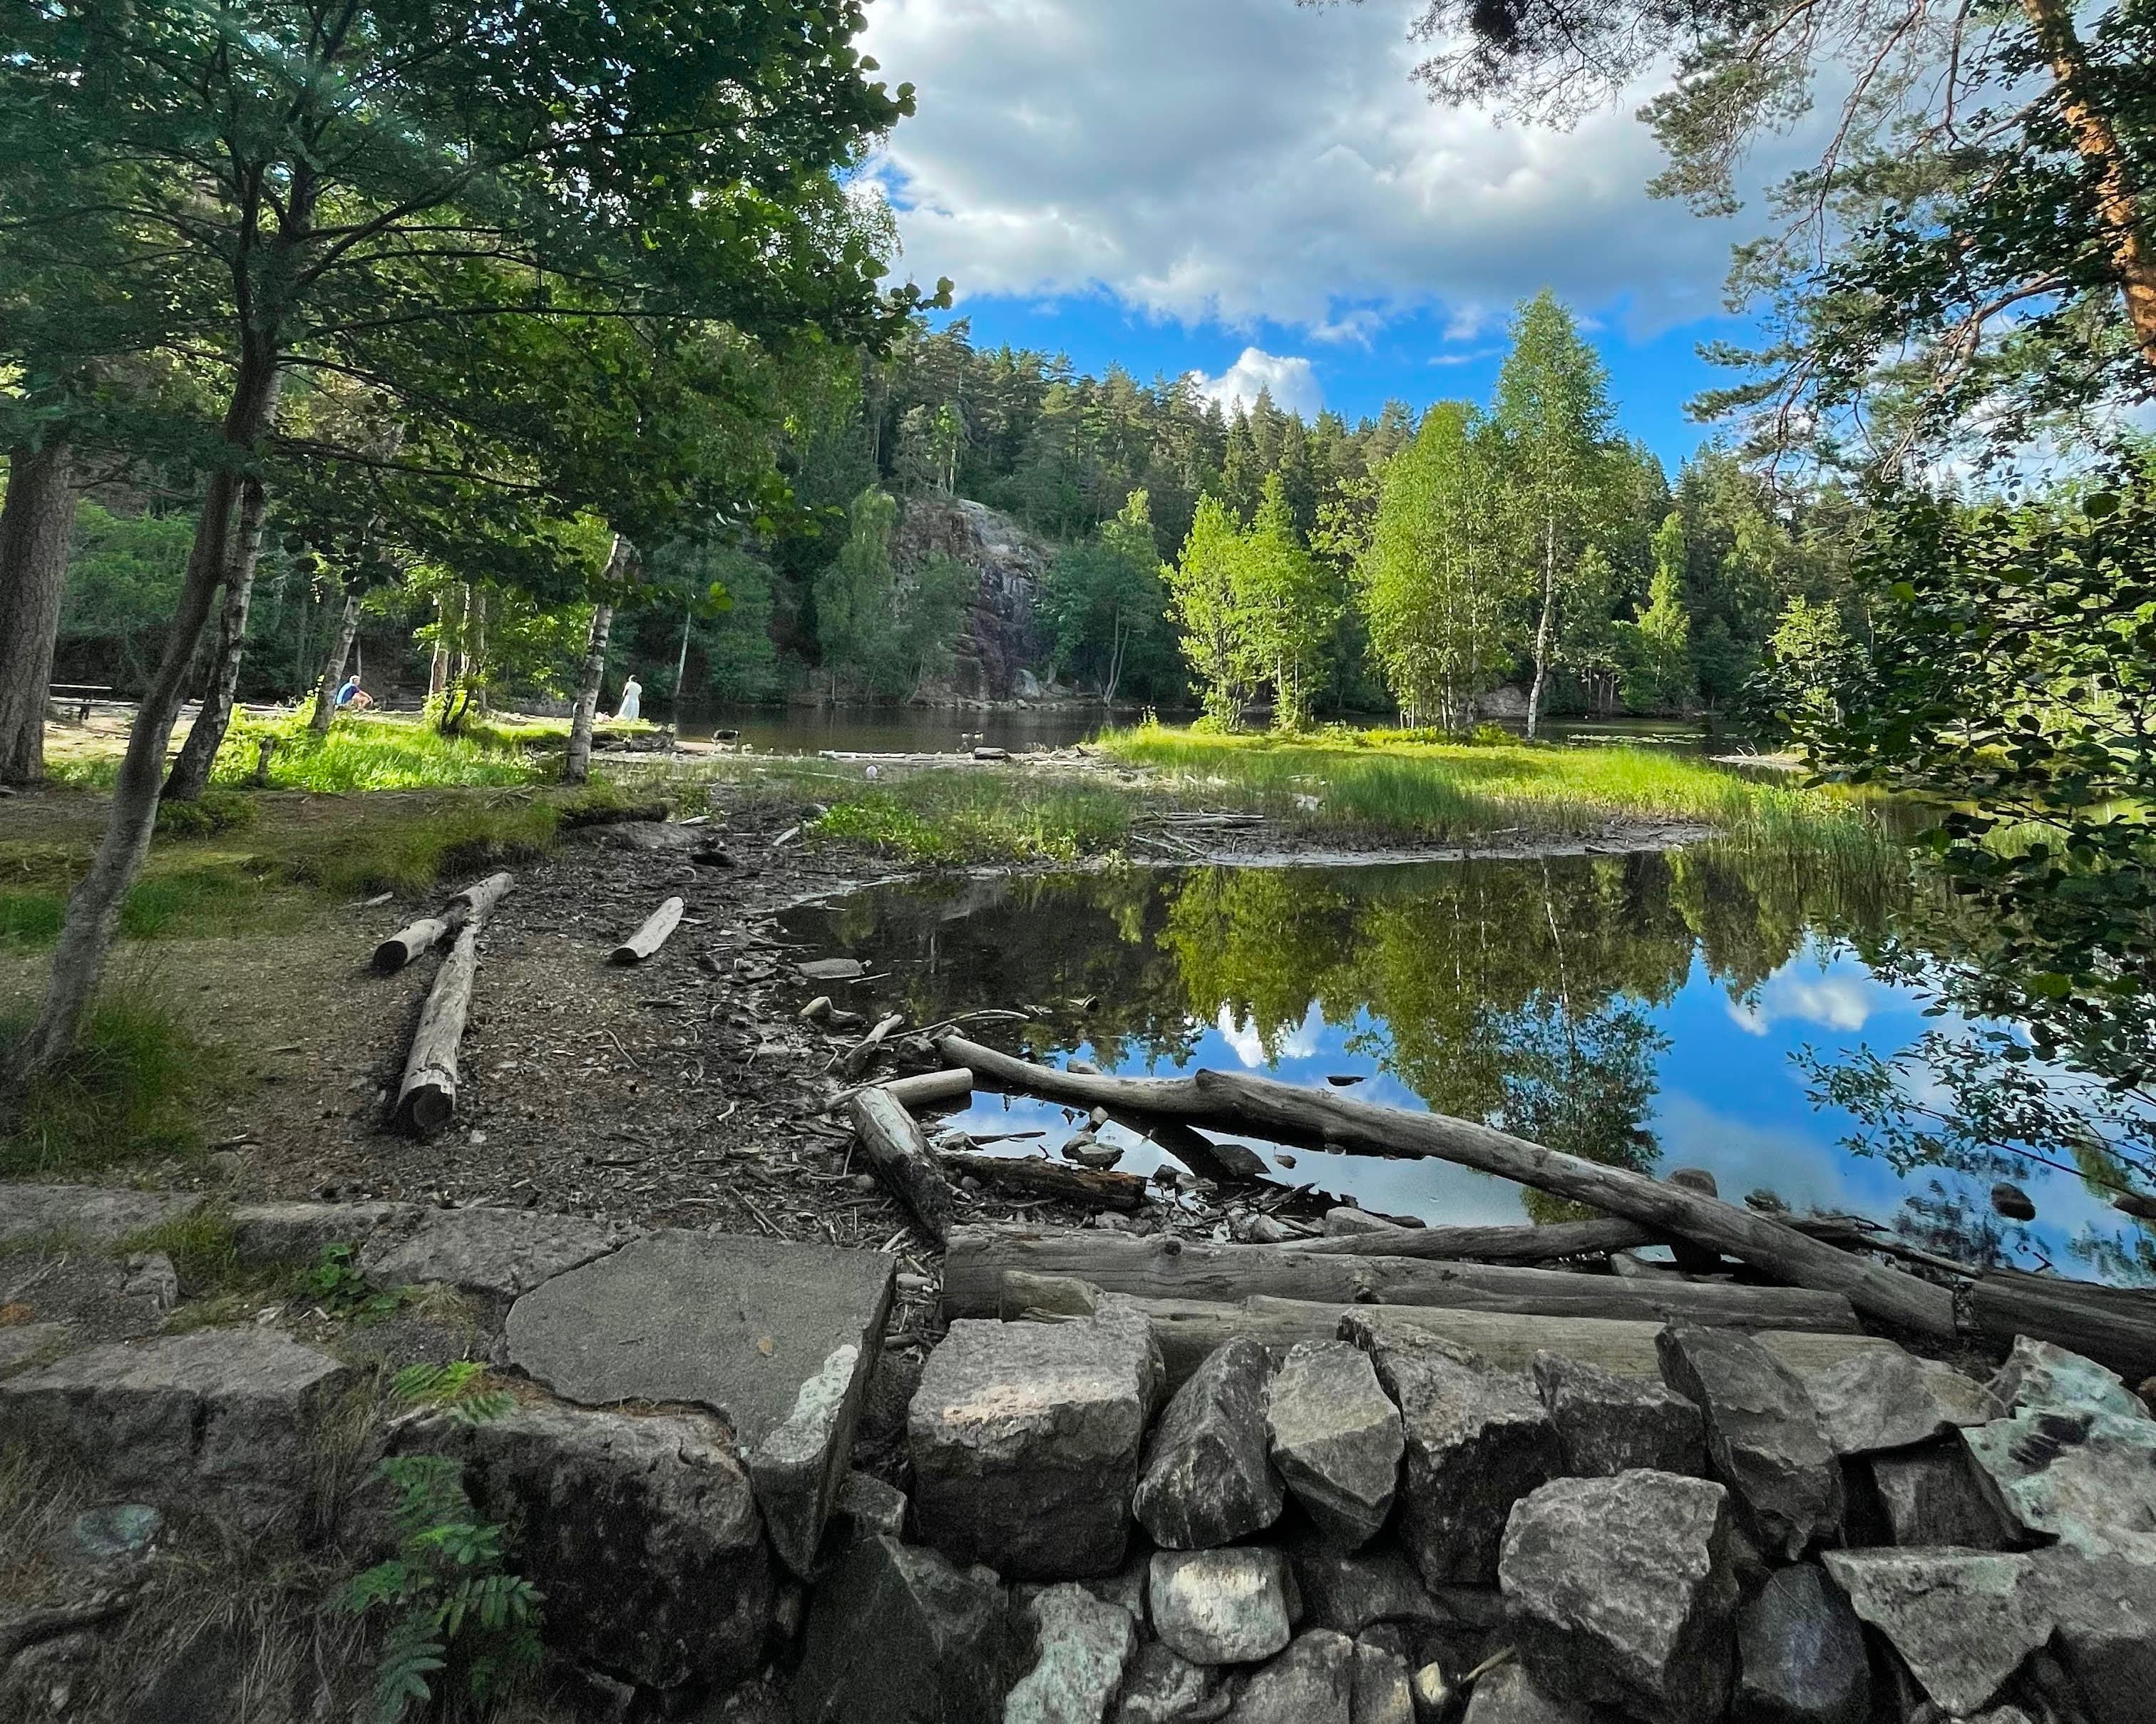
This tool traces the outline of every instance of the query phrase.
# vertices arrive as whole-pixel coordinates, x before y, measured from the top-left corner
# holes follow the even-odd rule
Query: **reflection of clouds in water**
[[[1763,1037],[1775,1024],[1786,1021],[1809,1022],[1840,1033],[1861,1030],[1872,1014],[1900,1003],[1895,991],[1864,973],[1830,971],[1823,974],[1799,975],[1785,969],[1768,978],[1752,1000],[1730,1003],[1727,1008],[1732,1020],[1749,1034]]]
[[[1257,1070],[1269,1064],[1264,1034],[1253,1018],[1245,1018],[1239,1027],[1228,1004],[1220,1006],[1214,1028],[1246,1070]],[[1301,1024],[1274,1038],[1271,1062],[1307,1060],[1318,1052],[1322,1043],[1325,1027],[1317,1003],[1312,1002]]]
[[[1763,1187],[1774,1192],[1795,1209],[1876,1206],[1880,1192],[1856,1193],[1851,1175],[1857,1171],[1845,1157],[1822,1153],[1817,1137],[1801,1130],[1757,1124],[1725,1114],[1682,1091],[1665,1091],[1660,1097],[1652,1124],[1662,1147],[1660,1167],[1703,1167],[1714,1173],[1724,1199],[1738,1203],[1747,1192]],[[1882,1176],[1889,1188],[1897,1183],[1881,1163],[1867,1166],[1875,1186]]]

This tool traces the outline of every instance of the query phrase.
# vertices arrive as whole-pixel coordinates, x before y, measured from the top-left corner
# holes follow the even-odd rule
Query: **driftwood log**
[[[1127,1079],[1051,1072],[953,1036],[938,1044],[946,1063],[967,1065],[982,1083],[1014,1087],[1075,1105],[1131,1109],[1293,1142],[1328,1142],[1363,1153],[1442,1159],[1586,1203],[1594,1208],[1738,1258],[1783,1282],[1841,1296],[1869,1317],[1940,1339],[1957,1333],[1952,1291],[1808,1238],[1789,1226],[1699,1193],[1547,1148],[1473,1121],[1391,1109],[1249,1075],[1201,1070],[1184,1079]]]
[[[1674,1320],[1749,1329],[1853,1331],[1857,1325],[1849,1304],[1841,1296],[1805,1290],[1669,1280],[1635,1281],[1561,1270],[1385,1257],[1332,1256],[1294,1249],[1202,1244],[1161,1234],[1142,1238],[1085,1229],[961,1227],[950,1233],[943,1270],[942,1306],[947,1318],[993,1315],[1004,1306],[1004,1277],[1010,1272],[1081,1279],[1109,1293],[1230,1303],[1260,1296],[1317,1303],[1434,1306],[1534,1316],[1625,1318],[1660,1323]]]
[[[2012,1271],[1992,1271],[1977,1276],[1969,1292],[1974,1321],[1984,1335],[2002,1342],[2020,1335],[2052,1342],[2093,1359],[2136,1384],[2156,1373],[2156,1290],[2110,1286]]]
[[[872,1062],[886,1038],[905,1024],[904,1014],[893,1013],[884,1017],[852,1048],[847,1050],[840,1062],[840,1072],[849,1080],[857,1078]]]
[[[884,1090],[872,1086],[857,1092],[849,1101],[848,1110],[860,1143],[880,1177],[938,1247],[945,1245],[952,1229],[953,1206],[950,1188],[917,1125],[904,1106]]]
[[[680,895],[668,897],[627,940],[614,947],[609,954],[608,962],[619,965],[640,963],[660,950],[679,925],[684,911],[684,900]]]
[[[469,921],[480,921],[514,884],[513,875],[500,871],[472,884],[451,897],[438,915],[417,920],[376,947],[372,965],[380,973],[391,973],[402,968]]]
[[[1551,1318],[1443,1308],[1322,1304],[1260,1296],[1238,1303],[1110,1296],[1074,1278],[1016,1276],[1002,1315],[1010,1321],[1063,1321],[1090,1314],[1105,1300],[1144,1314],[1162,1350],[1169,1388],[1180,1386],[1218,1347],[1238,1338],[1255,1338],[1277,1355],[1297,1342],[1337,1338],[1344,1318],[1437,1336],[1471,1349],[1492,1367],[1517,1371],[1530,1368],[1537,1351],[1550,1351],[1625,1374],[1653,1378],[1659,1374],[1656,1322],[1598,1317]],[[1757,1331],[1752,1337],[1799,1374],[1826,1368],[1861,1352],[1888,1347],[1891,1342],[1856,1333]]]
[[[1620,1251],[1656,1242],[1655,1233],[1634,1223],[1611,1218],[1538,1225],[1440,1226],[1409,1229],[1379,1223],[1367,1230],[1337,1234],[1272,1249],[1335,1256],[1389,1256],[1431,1260],[1531,1264]]]
[[[1050,1198],[1095,1208],[1134,1212],[1144,1205],[1149,1183],[1143,1176],[1086,1168],[1033,1157],[1005,1157],[959,1152],[942,1152],[938,1157],[946,1172],[954,1176],[968,1175],[1000,1190]]]
[[[480,924],[476,920],[465,921],[436,976],[413,1036],[398,1094],[396,1116],[405,1128],[425,1137],[449,1125],[454,1115],[459,1075],[459,1049],[468,1013],[476,970],[476,938]]]
[[[973,1086],[972,1073],[963,1069],[919,1073],[889,1080],[878,1085],[908,1107],[964,1106],[969,1102]]]

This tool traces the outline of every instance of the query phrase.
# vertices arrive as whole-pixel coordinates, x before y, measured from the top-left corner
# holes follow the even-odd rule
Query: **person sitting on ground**
[[[614,717],[616,721],[634,721],[640,718],[640,685],[632,675],[625,682],[619,706]]]
[[[360,675],[355,673],[336,691],[335,707],[341,711],[349,707],[356,711],[363,711],[374,706],[373,699],[362,688]]]

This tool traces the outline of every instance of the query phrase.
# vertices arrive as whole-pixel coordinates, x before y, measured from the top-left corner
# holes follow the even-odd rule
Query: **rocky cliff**
[[[942,552],[977,572],[978,585],[950,680],[953,694],[963,699],[1003,700],[1037,691],[1029,672],[1045,663],[1051,644],[1038,608],[1051,548],[1010,518],[973,500],[934,495],[911,497],[904,505],[892,547],[895,565],[902,575],[932,553]]]

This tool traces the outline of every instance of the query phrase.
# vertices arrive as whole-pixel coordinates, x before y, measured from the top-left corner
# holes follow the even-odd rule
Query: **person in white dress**
[[[618,721],[632,721],[640,718],[640,685],[633,675],[625,683],[619,704],[614,717]]]

